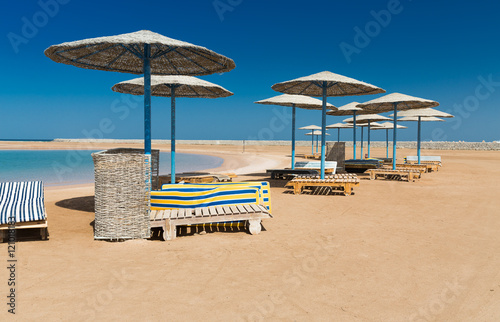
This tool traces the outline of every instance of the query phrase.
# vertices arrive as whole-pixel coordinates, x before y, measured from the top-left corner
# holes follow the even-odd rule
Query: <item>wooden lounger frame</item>
[[[396,180],[409,181],[414,181],[421,178],[421,173],[419,170],[411,169],[398,169],[394,170],[386,169],[370,169],[364,172],[370,174],[370,180],[374,180],[380,177],[384,177],[385,179]]]
[[[261,219],[272,218],[272,216],[264,206],[255,204],[237,204],[239,205],[219,206],[215,206],[195,208],[160,210],[152,210],[150,214],[150,220],[151,228],[158,227],[163,228],[163,236],[164,240],[172,240],[176,238],[176,226],[214,223],[236,221],[248,221],[249,227],[249,231],[252,235],[261,233]]]
[[[40,233],[42,241],[43,240],[47,240],[49,235],[48,232],[48,227],[47,220],[42,220],[40,221],[20,222],[15,224],[14,229],[40,229]],[[8,238],[8,231],[11,227],[11,226],[7,224],[2,224],[4,225],[0,225],[0,242],[5,242]]]
[[[339,188],[343,190],[345,197],[354,193],[352,191],[355,186],[359,186],[359,178],[354,174],[337,174],[335,175],[326,176],[325,179],[321,179],[317,176],[311,177],[299,176],[288,182],[285,187],[293,188],[294,194],[298,194],[302,193],[303,189],[307,187],[320,187]]]
[[[420,165],[425,165],[429,167],[433,171],[438,171],[442,164],[440,161],[421,161]],[[405,164],[410,165],[418,165],[418,161],[406,161]]]

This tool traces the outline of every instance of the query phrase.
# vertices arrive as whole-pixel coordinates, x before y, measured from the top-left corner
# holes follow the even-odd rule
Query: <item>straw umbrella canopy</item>
[[[234,61],[222,55],[216,53],[206,48],[170,38],[147,30],[143,30],[135,32],[105,37],[93,38],[54,45],[45,50],[45,55],[56,62],[72,65],[83,68],[138,74],[143,74],[145,87],[144,96],[145,154],[151,154],[151,74],[160,75],[206,75],[217,73],[227,72],[235,68]]]
[[[258,104],[271,105],[276,105],[292,107],[292,149],[291,168],[294,169],[295,167],[295,136],[296,114],[296,107],[307,109],[311,109],[320,110],[322,107],[322,102],[319,100],[308,96],[298,95],[283,94],[267,99],[254,102]],[[328,104],[328,107],[333,110],[336,110],[336,107],[331,104]]]
[[[387,112],[393,110],[394,112],[393,121],[394,125],[393,136],[393,169],[396,169],[396,152],[397,130],[397,112],[402,111],[416,109],[430,108],[438,106],[439,102],[415,97],[398,93],[392,93],[376,99],[363,103],[357,105],[357,107],[372,111],[374,113],[378,113]]]
[[[309,126],[305,126],[298,129],[301,130],[310,130],[314,131],[317,130],[321,130],[322,128],[318,126],[314,125],[307,125]],[[312,136],[312,142],[311,153],[314,154],[314,136]]]
[[[417,116],[408,116],[398,119],[398,121],[414,121],[418,122],[417,137],[417,148],[418,164],[422,163],[421,162],[421,122],[425,122],[436,121],[443,122],[444,120],[437,117],[431,116],[423,116],[419,115]],[[435,110],[433,110],[440,113],[434,113],[431,111],[425,111],[421,114],[428,115],[430,115],[435,114],[433,115],[441,114],[448,118],[453,117],[451,114],[446,113]]]
[[[388,145],[389,147],[388,140],[388,133],[389,129],[393,129],[394,128],[394,124],[389,122],[385,122],[383,123],[379,123],[379,127],[373,128],[373,130],[385,130],[386,132],[386,158],[389,158],[389,150]],[[406,126],[398,125],[397,124],[397,128],[400,129],[404,129],[408,128]]]
[[[182,97],[214,98],[223,97],[227,97],[234,94],[220,86],[191,76],[169,75],[171,76],[151,76],[151,96],[171,97],[171,183],[175,183],[175,106],[175,97]],[[135,95],[144,95],[145,88],[143,78],[138,78],[118,83],[113,86],[112,90],[116,92],[125,93]]]
[[[340,129],[343,128],[353,128],[353,125],[348,124],[344,123],[336,123],[334,124],[328,125],[327,124],[326,129],[337,129],[338,131],[338,138],[337,142],[340,142]]]
[[[314,131],[305,134],[305,135],[312,136],[312,139],[314,143],[314,138],[316,135],[316,153],[318,153],[318,140],[319,136],[323,133],[319,130],[312,130]],[[326,136],[328,136],[331,134],[325,133]],[[313,143],[312,143],[313,145],[315,144]]]
[[[425,108],[427,109],[409,110],[400,112],[398,116],[413,117],[418,117],[418,121],[417,140],[417,144],[418,164],[420,164],[421,142],[421,122],[422,118],[426,117],[430,117],[451,118],[455,116],[435,109],[429,108]],[[433,121],[428,119],[425,121]],[[438,120],[433,120],[436,121]]]
[[[326,101],[328,96],[366,95],[371,94],[385,93],[385,90],[367,83],[363,82],[327,71],[276,84],[272,86],[273,90],[283,93],[322,97],[323,102],[322,111],[322,124],[321,169],[321,178],[324,179],[325,173],[325,165],[326,139],[324,134],[326,129]]]
[[[352,102],[337,108],[339,109],[336,111],[329,111],[328,110],[327,115],[339,116],[343,116],[352,115],[353,117],[353,159],[356,159],[356,144],[357,146],[356,137],[356,125],[357,117],[358,115],[367,114],[372,114],[372,112],[368,111],[366,111],[361,108],[355,106],[361,103],[357,102]]]
[[[367,115],[362,115],[358,117],[358,121],[361,125],[366,123],[368,128],[367,130],[368,136],[368,141],[367,139],[368,145],[368,158],[372,157],[371,156],[371,145],[370,147],[371,139],[370,132],[371,126],[371,122],[379,121],[390,120],[390,118],[380,115],[376,114],[365,114]],[[348,118],[350,119],[345,119],[344,122],[348,123],[352,123],[354,122],[354,118]]]

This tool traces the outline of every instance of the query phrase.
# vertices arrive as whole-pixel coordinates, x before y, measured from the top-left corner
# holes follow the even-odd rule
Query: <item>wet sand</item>
[[[500,151],[424,151],[423,155],[442,155],[443,167],[436,173],[424,174],[421,180],[413,183],[363,179],[352,197],[285,194],[284,182],[272,181],[273,219],[263,221],[264,230],[255,237],[243,231],[184,234],[173,241],[141,240],[118,242],[93,241],[93,185],[47,187],[45,192],[50,234],[49,241],[18,241],[16,251],[18,281],[16,319],[21,320],[161,320],[177,321],[194,319],[252,321],[268,320],[333,321],[500,321],[500,263],[499,170]],[[226,160],[218,172],[239,172],[238,180],[268,180],[263,173],[266,168],[283,167],[289,164],[288,147],[249,147],[219,146],[178,146],[178,152],[204,153],[222,157]],[[25,148],[80,148],[81,144],[57,143],[26,143]],[[8,270],[1,269],[2,294],[7,295]],[[414,150],[398,150],[398,156],[415,155]],[[373,149],[373,156],[385,156],[385,149]],[[20,145],[1,142],[0,148],[16,148]],[[5,304],[0,319],[11,318]],[[0,250],[6,263],[7,245],[3,244]],[[302,146],[297,152],[306,154],[310,149]],[[115,145],[104,144],[90,148],[109,148]]]

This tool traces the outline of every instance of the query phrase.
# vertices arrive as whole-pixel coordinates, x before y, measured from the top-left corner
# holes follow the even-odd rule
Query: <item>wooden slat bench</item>
[[[320,187],[339,188],[343,191],[345,196],[349,196],[353,193],[352,191],[355,186],[359,186],[359,178],[354,174],[337,174],[335,175],[325,176],[325,179],[320,179],[319,176],[307,177],[303,176],[299,176],[288,182],[284,187],[293,188],[294,194],[298,194],[302,193],[303,189],[307,187]]]
[[[440,161],[421,161],[420,165],[424,165],[428,167],[431,171],[438,171],[439,169],[442,165]],[[406,163],[404,164],[411,165],[418,165],[418,162],[416,161],[406,161]]]
[[[402,180],[410,182],[411,181],[415,181],[415,179],[420,179],[421,174],[418,170],[412,169],[398,169],[394,170],[386,169],[370,169],[364,172],[370,174],[370,180],[374,180],[380,177],[384,177],[385,179],[396,180]]]
[[[408,164],[403,164],[405,163],[401,164],[396,164],[396,170],[415,170],[420,172],[421,173],[426,173],[430,171],[430,167],[426,166],[428,165]],[[392,165],[390,166],[384,166],[383,169],[388,169],[388,170],[392,169]]]
[[[151,228],[158,227],[163,228],[163,236],[164,240],[171,240],[176,238],[176,226],[214,223],[236,221],[248,221],[249,225],[249,231],[252,235],[261,233],[261,219],[273,218],[265,206],[254,204],[237,204],[239,205],[217,206],[195,208],[159,210],[151,210],[150,217]]]

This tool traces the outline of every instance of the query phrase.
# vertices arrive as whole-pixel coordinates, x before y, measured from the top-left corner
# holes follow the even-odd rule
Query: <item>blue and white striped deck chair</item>
[[[193,188],[204,189],[216,187],[223,187],[227,189],[244,188],[254,188],[258,189],[260,201],[260,203],[267,208],[270,214],[272,213],[271,208],[271,198],[270,187],[269,182],[263,181],[261,182],[229,182],[207,183],[193,183],[171,184],[166,184],[162,185],[162,191],[170,189],[180,185]]]
[[[168,184],[165,190],[151,192],[151,210],[175,209],[188,208],[195,208],[215,206],[225,206],[243,204],[260,204],[260,196],[257,188],[243,187],[193,187],[180,184]]]
[[[40,228],[42,239],[46,239],[48,235],[47,228],[47,217],[44,204],[44,190],[42,181],[33,181],[29,182],[8,182],[0,183],[0,237],[5,240],[10,229]]]

